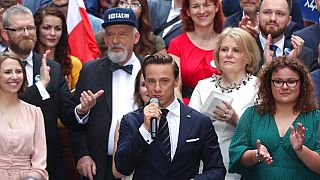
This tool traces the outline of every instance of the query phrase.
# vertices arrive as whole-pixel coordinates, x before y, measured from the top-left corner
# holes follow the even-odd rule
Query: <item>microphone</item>
[[[157,128],[158,130],[157,125],[157,119],[156,117],[152,117],[151,120],[151,138],[154,139],[156,138],[157,134]],[[152,98],[151,100],[150,98],[150,103],[154,103],[155,104],[159,107],[159,100],[156,98]]]

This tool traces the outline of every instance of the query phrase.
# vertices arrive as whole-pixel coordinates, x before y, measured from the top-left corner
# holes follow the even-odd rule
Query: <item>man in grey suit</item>
[[[148,0],[148,3],[151,15],[152,29],[155,35],[161,36],[165,42],[167,49],[171,40],[171,39],[177,36],[183,32],[182,27],[181,20],[179,19],[181,7],[182,0]],[[168,23],[172,22],[173,24],[172,25],[168,24]]]

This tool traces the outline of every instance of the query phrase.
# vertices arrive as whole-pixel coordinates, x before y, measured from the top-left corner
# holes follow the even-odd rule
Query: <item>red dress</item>
[[[204,50],[199,48],[192,43],[186,33],[183,33],[171,40],[170,45],[169,43],[168,53],[172,54],[180,58],[180,68],[182,81],[183,97],[185,104],[189,104],[190,99],[191,95],[190,93],[196,86],[199,80],[201,80],[210,77],[214,74],[218,74],[218,70],[215,66],[214,61],[214,55],[213,57],[214,50]],[[189,88],[189,93],[184,93],[188,90]]]

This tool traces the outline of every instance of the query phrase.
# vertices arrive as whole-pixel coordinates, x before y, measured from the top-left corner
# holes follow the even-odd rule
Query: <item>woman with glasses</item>
[[[147,0],[115,0],[112,7],[130,8],[134,11],[137,21],[137,29],[140,34],[140,39],[138,43],[134,45],[134,52],[138,55],[144,56],[149,55],[151,55],[157,53],[167,53],[164,40],[159,36],[154,35],[151,30],[151,23],[149,9]],[[101,52],[107,52],[103,50],[106,47],[103,47],[103,43],[102,32],[101,33],[97,33],[95,36],[101,50]]]
[[[188,104],[193,91],[199,80],[201,80],[209,77],[213,74],[218,74],[218,70],[215,65],[213,55],[218,34],[222,31],[224,18],[222,10],[221,0],[182,0],[181,16],[183,28],[185,32],[171,40],[168,51],[180,67],[180,76],[181,76],[178,87],[175,93],[180,98],[182,97],[185,103]]]
[[[247,109],[240,119],[236,129],[229,149],[230,161],[229,172],[236,172],[242,175],[243,179],[320,179],[320,143],[319,139],[320,135],[320,113],[317,109],[317,105],[314,88],[311,81],[308,71],[301,61],[297,59],[292,59],[287,56],[282,56],[273,60],[268,66],[264,68],[259,76],[260,84],[256,105]]]
[[[223,102],[218,104],[209,110],[213,112],[213,116],[211,119],[218,137],[220,148],[224,164],[227,168],[229,164],[229,154],[228,149],[240,116],[249,107],[253,105],[257,94],[257,79],[254,75],[258,69],[258,65],[260,57],[259,50],[255,39],[246,31],[239,28],[227,28],[218,36],[217,45],[215,53],[215,63],[222,75],[213,75],[209,78],[199,81],[193,92],[189,105],[191,107],[199,111],[209,97],[211,92],[215,92],[222,95],[232,98],[232,102]],[[240,179],[240,175],[236,174],[226,173],[226,179],[231,180]]]

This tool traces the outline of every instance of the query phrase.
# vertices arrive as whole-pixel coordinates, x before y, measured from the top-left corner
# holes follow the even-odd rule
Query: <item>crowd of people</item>
[[[67,21],[69,0],[17,0],[8,2],[0,0],[1,27],[0,64],[0,151],[0,179],[10,179],[14,180],[29,179],[39,180],[46,179],[60,180],[71,179],[89,180],[122,179],[153,179],[157,180],[174,179],[224,179],[228,180],[253,179],[320,179],[320,174],[320,74],[320,21],[306,28],[301,21],[301,13],[295,0],[240,0],[232,3],[227,0],[85,0],[89,20],[101,53],[100,57],[83,63],[82,59],[71,54]],[[315,4],[320,15],[320,0],[315,0]]]

